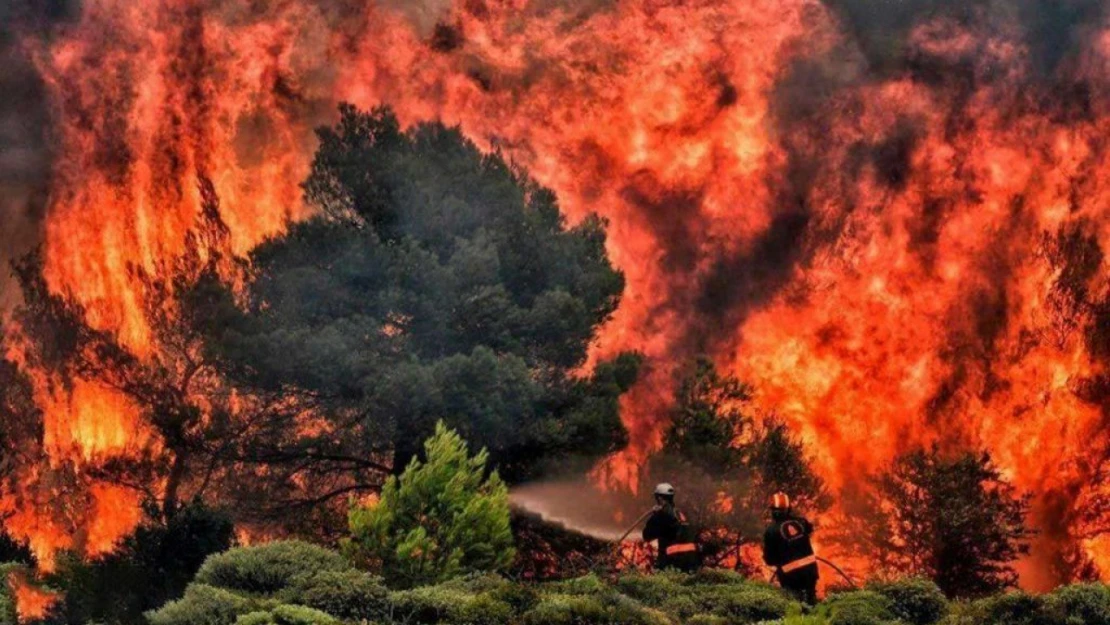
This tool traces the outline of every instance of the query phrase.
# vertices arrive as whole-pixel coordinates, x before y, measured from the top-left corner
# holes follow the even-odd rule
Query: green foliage
[[[257,611],[244,614],[237,619],[234,625],[339,625],[340,621],[325,612],[305,606],[284,604],[280,604],[267,611]]]
[[[396,592],[392,594],[393,612],[392,618],[395,622],[410,623],[417,625],[503,625],[511,621],[513,610],[509,604],[487,595],[476,595],[460,590],[436,586],[418,588]]]
[[[972,613],[976,623],[987,625],[1043,625],[1045,616],[1045,603],[1042,597],[1034,595],[1021,591],[1014,591],[978,600],[972,606]]]
[[[948,612],[948,601],[938,586],[930,580],[919,578],[911,578],[890,582],[870,584],[869,589],[881,594],[891,601],[890,609],[898,619],[911,625],[931,625],[942,619]]]
[[[319,546],[299,541],[282,541],[247,547],[237,548],[209,557],[197,573],[196,582],[226,589],[264,595],[278,592],[288,587],[299,577],[326,571],[345,571],[351,568],[341,555]]]
[[[614,594],[595,596],[556,595],[545,596],[536,607],[524,614],[521,625],[670,625],[669,619],[662,613],[642,606],[629,598]]]
[[[486,448],[504,477],[516,481],[537,472],[543,459],[609,453],[626,442],[617,402],[635,378],[639,360],[629,355],[601,365],[589,379],[571,375],[584,362],[595,331],[615,311],[625,282],[606,257],[604,221],[591,216],[570,227],[561,215],[554,195],[496,155],[485,155],[456,129],[428,123],[403,132],[388,108],[365,112],[343,105],[337,125],[319,130],[320,145],[304,188],[307,201],[321,210],[318,217],[292,225],[287,233],[256,248],[250,258],[256,280],[249,286],[248,311],[241,312],[226,289],[201,289],[189,298],[214,360],[240,385],[258,391],[306,398],[336,426],[311,437],[291,434],[292,428],[268,430],[256,443],[321,464],[321,458],[357,459],[343,465],[367,491],[380,486],[382,468],[399,473],[442,417],[477,446]],[[348,493],[329,484],[320,493]]]
[[[372,506],[352,508],[349,516],[351,537],[345,544],[346,553],[356,561],[365,563],[381,571],[392,583],[407,586],[443,581],[464,573],[505,570],[512,562],[514,551],[509,517],[508,490],[496,473],[485,477],[488,455],[484,450],[470,457],[465,441],[441,422],[425,445],[426,463],[414,458],[400,478],[392,477],[384,487],[380,500]]]
[[[169,603],[157,610],[147,613],[147,619],[151,625],[233,625],[238,617],[253,611],[253,605],[251,601],[227,590],[203,584],[192,584],[187,589],[184,596],[180,599]]]
[[[596,595],[608,593],[612,591],[611,586],[595,574],[591,574],[576,578],[551,583],[547,585],[554,593],[580,596],[583,595]]]
[[[651,606],[658,607],[679,598],[685,598],[689,594],[688,589],[682,586],[680,577],[668,572],[653,575],[635,573],[619,577],[615,584],[616,589],[623,594]]]
[[[880,593],[868,590],[863,590],[835,594],[828,598],[821,607],[822,611],[827,614],[829,625],[878,625],[896,620],[896,615],[893,609],[893,601]]]
[[[1045,597],[1046,611],[1054,615],[1056,620],[1060,622],[1075,622],[1076,619],[1084,625],[1110,625],[1110,588],[1102,583],[1085,583],[1065,586],[1057,589]]]
[[[325,612],[305,606],[281,604],[275,607],[270,611],[272,621],[277,625],[338,625],[339,621]]]
[[[700,613],[707,613],[727,618],[730,623],[750,623],[783,618],[790,612],[795,603],[776,588],[764,585],[751,584],[743,586],[719,586],[710,588],[695,597]]]
[[[871,480],[872,489],[850,505],[843,532],[834,537],[836,542],[862,553],[872,554],[876,569],[893,576],[910,575],[930,578],[950,597],[972,597],[983,596],[1017,584],[1017,575],[1011,563],[1028,551],[1029,531],[1024,524],[1030,497],[1018,493],[1003,477],[988,454],[965,453],[949,457],[935,448],[908,453],[895,460],[889,469]]]
[[[280,598],[287,603],[311,607],[344,620],[369,620],[379,618],[388,613],[389,607],[388,591],[382,584],[380,579],[363,572],[355,570],[323,570],[295,578],[289,586],[279,594]]]

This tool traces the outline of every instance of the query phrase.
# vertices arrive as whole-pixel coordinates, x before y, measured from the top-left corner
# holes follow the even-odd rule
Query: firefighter
[[[782,587],[808,605],[814,605],[816,601],[816,587],[819,575],[817,561],[810,539],[814,528],[807,519],[792,513],[790,499],[786,494],[779,492],[772,495],[771,508],[772,523],[766,529],[763,542],[765,563],[776,569],[776,575]]]
[[[654,493],[656,505],[643,530],[643,538],[644,542],[657,541],[658,547],[656,566],[659,570],[670,568],[692,573],[702,565],[701,550],[697,543],[696,533],[688,522],[684,514],[674,506],[675,490],[673,486],[667,483],[662,483],[656,486]]]

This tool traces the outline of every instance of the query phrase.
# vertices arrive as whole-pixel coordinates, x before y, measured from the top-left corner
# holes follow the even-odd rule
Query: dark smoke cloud
[[[855,41],[868,60],[871,71],[880,74],[902,71],[912,55],[905,44],[912,29],[925,22],[941,18],[964,24],[976,22],[991,28],[1006,28],[1014,24],[1020,25],[1022,41],[1030,51],[1032,68],[1042,76],[1050,76],[1062,65],[1081,51],[1091,30],[1101,23],[1105,12],[1104,3],[1098,0],[826,0],[825,4],[839,15],[846,31]]]
[[[42,217],[48,189],[51,159],[49,117],[43,85],[31,60],[25,42],[48,36],[51,27],[76,15],[76,3],[58,0],[0,0],[0,92],[3,96],[0,100],[0,266],[0,311],[6,309],[15,297],[12,280],[8,266],[11,260],[29,251],[40,239]]]

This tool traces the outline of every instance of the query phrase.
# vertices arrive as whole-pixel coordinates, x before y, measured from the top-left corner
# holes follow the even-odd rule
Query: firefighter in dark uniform
[[[816,601],[816,587],[819,575],[817,561],[810,539],[814,529],[807,519],[792,513],[789,497],[781,492],[773,495],[771,505],[772,524],[765,531],[763,543],[764,549],[764,560],[767,565],[775,568],[780,585],[808,605],[814,605]]]
[[[676,508],[674,503],[675,489],[670,484],[662,483],[655,488],[654,494],[656,505],[643,530],[643,538],[644,542],[657,541],[658,547],[656,566],[658,570],[670,568],[688,572],[696,571],[702,563],[700,546],[698,546],[696,533],[691,527],[683,513]]]

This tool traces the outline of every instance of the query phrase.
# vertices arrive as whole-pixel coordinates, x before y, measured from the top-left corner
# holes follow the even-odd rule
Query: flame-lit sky
[[[139,354],[155,351],[129,265],[157,273],[180,252],[199,211],[197,174],[212,178],[238,254],[306,214],[298,187],[313,149],[312,127],[331,120],[336,102],[392,105],[406,123],[441,117],[484,147],[500,149],[557,192],[570,220],[594,211],[609,219],[609,252],[629,281],[621,307],[599,336],[595,357],[634,348],[648,356],[648,374],[622,405],[633,445],[600,472],[606,479],[627,480],[637,461],[657,444],[674,368],[701,352],[755,386],[760,411],[780,414],[799,431],[829,484],[840,488],[916,444],[989,448],[1009,478],[1036,495],[1033,521],[1043,529],[1036,554],[1043,564],[1070,540],[1087,539],[1092,520],[1084,517],[1110,446],[1106,436],[1106,351],[1092,332],[1110,275],[1100,255],[1084,266],[1074,241],[1110,245],[1110,163],[1104,138],[1110,134],[1110,33],[1099,1],[883,2],[876,0],[591,0],[343,1],[89,0],[49,16],[6,0],[21,26],[5,35],[5,54],[24,62],[15,83],[26,97],[0,111],[0,136],[27,156],[0,159],[4,227],[30,222],[44,249],[47,282],[86,305],[92,325],[115,332]],[[94,463],[148,444],[133,408],[90,381],[63,398],[40,382],[36,396],[46,415],[49,453]],[[22,509],[8,525],[46,553],[66,539],[42,536],[47,518]],[[90,552],[105,549],[139,517],[125,514],[115,522],[82,528]],[[105,510],[134,508],[134,497],[106,484],[89,499]],[[1089,554],[1110,571],[1110,545],[1084,540]],[[17,253],[15,238],[0,237],[7,254]]]

